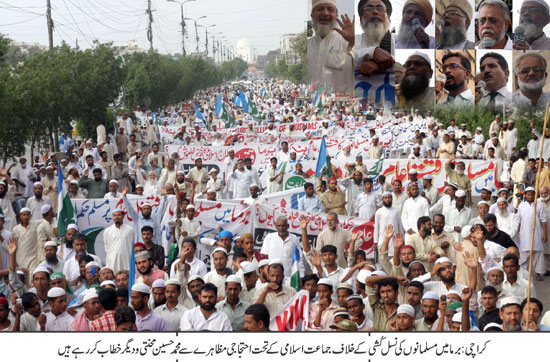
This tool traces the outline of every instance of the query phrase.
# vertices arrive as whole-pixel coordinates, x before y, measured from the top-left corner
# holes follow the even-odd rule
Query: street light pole
[[[202,16],[196,19],[189,18],[185,18],[185,20],[190,20],[194,21],[195,30],[196,36],[196,52],[198,55],[199,49],[199,41],[198,28],[197,21],[201,19],[206,18],[206,16]]]
[[[166,0],[169,2],[174,2],[180,4],[181,14],[181,21],[180,26],[181,24],[182,42],[182,56],[184,57],[186,56],[185,43],[185,27],[186,25],[184,15],[184,10],[183,5],[186,3],[195,1],[197,0],[188,0],[181,2],[182,1],[172,0]]]

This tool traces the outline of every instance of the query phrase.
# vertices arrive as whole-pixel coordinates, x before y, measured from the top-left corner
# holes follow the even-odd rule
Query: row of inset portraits
[[[362,99],[365,104],[375,104],[394,109],[411,107],[429,109],[439,105],[481,104],[491,110],[507,107],[514,107],[512,93],[521,91],[522,81],[517,79],[516,69],[511,66],[516,54],[512,55],[512,49],[528,52],[550,48],[550,42],[544,31],[550,21],[548,3],[544,0],[515,1],[485,0],[478,3],[468,0],[348,0],[310,0],[309,7],[311,31],[308,41],[307,62],[308,74],[310,82],[341,95]],[[479,61],[488,53],[494,54],[486,60],[498,59],[498,64],[504,67],[506,88],[492,89],[497,82],[492,76],[494,64],[482,65]],[[456,63],[456,54],[463,57]]]

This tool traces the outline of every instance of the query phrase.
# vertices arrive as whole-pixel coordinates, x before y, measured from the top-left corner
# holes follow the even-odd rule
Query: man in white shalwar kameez
[[[389,223],[393,226],[394,232],[404,234],[405,230],[403,228],[401,220],[401,215],[398,209],[392,207],[393,198],[391,192],[384,192],[382,196],[382,207],[377,210],[375,214],[374,233],[373,231],[374,244],[380,248],[384,240],[386,227]],[[389,240],[388,252],[388,256],[393,258],[393,237]]]
[[[544,207],[546,211],[547,215],[550,214],[550,187],[546,186],[542,186],[540,190],[540,197],[538,201],[540,205]],[[550,242],[544,243],[543,252],[545,261],[546,271],[545,276],[548,276],[550,269]],[[547,222],[547,235],[549,235],[550,227],[550,223]]]
[[[429,216],[430,209],[427,199],[419,195],[419,189],[417,183],[410,183],[409,186],[409,190],[410,196],[403,205],[401,216],[402,223],[405,233],[412,235],[418,231],[417,227],[417,223],[418,219],[422,216]]]
[[[519,224],[519,219],[516,213],[509,212],[508,207],[508,201],[504,198],[498,198],[497,201],[498,212],[495,214],[497,221],[498,228],[502,231],[509,235],[511,238],[515,240],[518,232]]]
[[[17,246],[16,260],[17,266],[33,270],[39,264],[40,260],[38,259],[37,246],[37,230],[42,221],[42,220],[31,220],[31,210],[27,208],[23,208],[20,212],[21,223],[14,227],[12,231],[13,236],[17,241]]]
[[[533,220],[534,210],[534,204],[535,190],[532,186],[525,189],[525,200],[519,205],[517,214],[520,222],[519,231],[519,235],[517,244],[520,252],[520,266],[525,269],[528,268],[530,252],[533,223],[535,223],[535,229],[533,249],[533,266],[537,280],[542,280],[542,276],[546,271],[544,260],[543,249],[545,243],[547,243],[547,221],[546,208],[542,207],[537,207],[537,215],[535,220]]]
[[[121,270],[129,270],[131,253],[135,237],[134,228],[123,224],[124,213],[122,209],[116,209],[112,212],[113,216],[114,225],[104,230],[104,243],[106,254],[106,266],[114,270],[115,272]]]
[[[353,207],[354,203],[357,198],[363,191],[363,173],[359,170],[354,170],[352,176],[341,181],[340,185],[346,188],[346,198],[347,202],[346,207],[348,215],[353,215]]]
[[[307,40],[307,69],[310,82],[317,85],[329,87],[336,90],[352,92],[354,77],[353,66],[354,24],[347,15],[343,15],[341,22],[338,18],[337,0],[312,0],[312,12],[311,14],[315,35]],[[341,29],[336,27],[337,22]]]
[[[448,211],[445,209],[443,214],[445,215],[446,223],[444,229],[444,231],[451,233],[456,241],[463,241],[461,233],[463,228],[468,227],[469,223],[472,218],[473,214],[471,208],[465,206],[466,194],[464,190],[456,190],[455,207]]]

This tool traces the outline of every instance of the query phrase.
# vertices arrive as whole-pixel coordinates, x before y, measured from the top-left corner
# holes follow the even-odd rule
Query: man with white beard
[[[400,97],[399,104],[408,109],[412,107],[427,108],[433,108],[435,99],[435,93],[433,88],[428,86],[433,73],[431,66],[431,61],[428,55],[417,51],[413,55],[409,56],[404,65],[405,71],[400,82]]]
[[[468,40],[467,39],[467,31],[473,17],[473,9],[470,0],[451,0],[445,9],[438,23],[443,20],[443,24],[439,32],[436,48],[439,49],[474,49],[474,43]]]
[[[435,45],[435,38],[425,33],[424,28],[428,26],[432,20],[433,10],[429,0],[407,0],[403,6],[402,19],[395,46],[399,49],[433,49]],[[418,22],[414,22],[415,18]]]
[[[392,11],[392,6],[389,0],[360,0],[358,6],[358,11],[360,18],[363,33],[356,35],[356,45],[355,54],[356,68],[361,75],[369,77],[375,73],[380,74],[392,68],[395,62],[393,55],[395,46],[393,35],[389,32],[390,26],[390,18]]]
[[[342,15],[341,20],[338,17],[337,0],[312,0],[312,12],[311,14],[315,35],[307,40],[307,67],[309,79],[312,84],[328,86],[338,90],[352,91],[354,79],[353,70],[353,49],[355,40],[354,37],[354,24],[347,15]],[[341,29],[335,27],[337,22]]]
[[[515,239],[519,228],[519,220],[518,216],[514,213],[509,212],[508,207],[508,201],[504,198],[498,198],[497,203],[498,211],[495,216],[496,216],[498,228],[502,231],[508,234],[510,238]]]
[[[507,4],[501,0],[483,0],[478,8],[479,16],[479,26],[478,33],[480,41],[476,45],[478,49],[513,49],[513,41],[505,34],[511,22],[510,15],[510,11]]]
[[[543,92],[543,88],[546,83],[547,75],[546,69],[547,65],[547,61],[541,54],[533,52],[521,54],[516,60],[514,72],[517,83],[519,87],[519,92],[513,94],[513,104],[519,109],[524,109],[537,108],[542,109],[546,104],[550,102],[550,93]]]
[[[518,50],[537,50],[550,49],[550,39],[544,33],[544,28],[550,21],[549,11],[550,9],[548,3],[544,0],[526,0],[521,4],[519,27],[523,29],[525,41],[516,41],[513,46],[513,49]]]
[[[550,187],[546,186],[542,186],[540,190],[540,196],[539,201],[546,211],[548,216],[550,213]],[[548,241],[544,246],[543,250],[546,269],[544,276],[550,276],[550,244]],[[550,229],[550,223],[547,223],[547,236]]]

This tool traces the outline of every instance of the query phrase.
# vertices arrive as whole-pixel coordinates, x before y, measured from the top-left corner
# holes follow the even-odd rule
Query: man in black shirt
[[[499,315],[499,310],[496,305],[498,298],[498,293],[496,289],[492,286],[485,286],[481,291],[481,303],[485,309],[485,313],[480,317],[478,322],[479,328],[482,331],[487,324],[492,323],[502,324],[502,321]]]
[[[511,247],[517,247],[517,246],[508,234],[498,229],[497,224],[496,216],[490,213],[485,215],[483,219],[487,233],[487,240],[494,242],[506,248]]]

